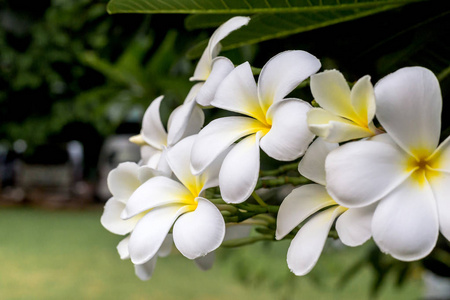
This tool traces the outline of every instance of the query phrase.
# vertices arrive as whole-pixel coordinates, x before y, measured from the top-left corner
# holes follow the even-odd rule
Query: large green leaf
[[[291,13],[273,14],[258,14],[253,17],[248,25],[232,33],[221,42],[224,50],[236,48],[244,45],[253,44],[272,39],[286,37],[290,35],[308,31],[319,28],[371,15],[397,7],[399,5],[384,5],[379,7],[368,9],[336,10],[320,11],[307,13],[289,14]],[[205,27],[209,27],[215,25],[213,20],[216,15],[192,15],[186,21],[186,26],[190,29]],[[189,51],[188,58],[199,58],[208,41],[203,41]],[[226,15],[219,15],[219,21],[223,22]]]
[[[222,0],[218,1],[204,0],[111,0],[107,8],[109,13],[172,13],[195,14],[221,14],[225,13],[232,14],[241,14],[246,15],[260,13],[288,13],[307,12],[342,9],[367,8],[380,7],[378,6],[401,4],[418,1],[419,0],[318,0],[239,0]]]

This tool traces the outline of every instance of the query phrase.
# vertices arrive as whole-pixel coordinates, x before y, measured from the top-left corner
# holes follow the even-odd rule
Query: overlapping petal
[[[319,70],[321,66],[320,62],[316,57],[305,51],[295,50],[297,51],[287,51],[277,54],[268,61],[262,69],[258,81],[258,92],[260,104],[264,112],[266,112],[272,104],[282,99],[286,96],[304,80]]]
[[[121,259],[123,260],[128,259],[130,258],[129,253],[129,246],[128,248],[129,243],[130,235],[127,236],[121,240],[117,246],[117,250]]]
[[[437,173],[433,174],[429,180],[430,185],[434,195],[437,205],[439,219],[439,223],[440,231],[444,236],[448,240],[450,240],[450,186],[450,174],[448,173],[440,172],[439,174]]]
[[[198,133],[203,125],[205,117],[203,112],[201,108],[196,105],[195,101],[190,101],[176,108],[172,113],[169,120],[168,125],[168,133],[167,142],[169,147],[175,145],[179,141],[185,137]]]
[[[328,194],[324,186],[316,184],[308,184],[295,189],[285,198],[280,206],[277,218],[276,237],[277,241],[281,239],[285,236],[308,217],[323,208],[337,204]]]
[[[333,143],[342,142],[365,137],[373,135],[375,133],[370,129],[365,127],[359,126],[353,122],[320,108],[312,108],[307,115],[307,121],[310,129],[314,134],[323,138],[327,141]]]
[[[335,219],[343,212],[344,208],[338,206],[335,208],[331,208],[321,212],[312,218],[304,225],[302,227],[291,242],[287,255],[287,262],[290,269],[295,275],[305,275],[315,266],[325,244],[330,229]]]
[[[434,152],[431,157],[428,158],[428,165],[434,170],[443,172],[450,173],[450,137],[447,137],[439,146]]]
[[[403,68],[385,77],[378,82],[375,87],[376,102],[377,110],[376,115],[382,126],[403,149],[412,155],[418,158],[423,158],[431,154],[438,145],[440,132],[442,104],[442,98],[438,81],[436,77],[430,70],[419,67],[411,67],[407,68]]]
[[[327,188],[329,193],[335,201],[344,206],[349,208],[366,206],[382,198],[398,186],[409,176],[411,171],[404,166],[409,158],[407,154],[397,147],[387,143],[372,141],[359,141],[346,144],[334,150],[327,156],[325,165],[326,169],[326,174]]]
[[[228,58],[224,57],[218,57],[213,60],[211,72],[207,79],[200,90],[196,98],[197,103],[203,106],[209,106],[214,98],[218,87],[222,82],[225,77],[234,69],[234,65]]]
[[[345,245],[355,247],[363,244],[370,238],[372,234],[371,227],[373,214],[375,210],[377,203],[364,207],[358,208],[353,208],[349,209],[339,216],[336,222],[336,230],[339,236],[339,238]]]
[[[172,171],[182,184],[190,190],[193,195],[198,195],[204,183],[198,181],[197,176],[192,175],[190,167],[190,159],[192,146],[195,140],[196,136],[191,136],[184,139],[179,142],[173,147],[168,151],[167,159]]]
[[[100,220],[102,225],[108,230],[113,233],[121,235],[127,234],[133,230],[136,224],[140,218],[138,217],[131,218],[127,220],[123,220],[120,216],[122,212],[125,208],[125,204],[121,201],[116,200],[115,198],[111,198],[106,202],[103,213]]]
[[[120,164],[108,174],[107,182],[109,190],[114,197],[117,201],[121,201],[125,204],[133,192],[140,186],[141,182],[138,177],[138,171],[139,167],[137,164],[130,162],[126,162]]]
[[[229,74],[222,82],[218,88],[215,96],[211,104],[216,107],[250,116],[263,122],[267,121],[264,112],[260,106],[257,93],[257,87],[252,72],[251,68],[248,62],[246,62],[236,67],[233,71],[232,70]]]
[[[351,103],[355,111],[358,116],[358,120],[360,125],[368,125],[373,119],[375,115],[375,96],[373,86],[370,80],[370,76],[366,75],[358,80],[353,87],[351,91]]]
[[[300,174],[313,181],[325,186],[326,184],[325,163],[326,157],[332,150],[336,149],[339,145],[335,143],[326,143],[323,139],[319,137],[313,142],[307,150],[305,154],[299,164],[298,170]]]
[[[404,182],[380,201],[373,216],[372,224],[373,238],[376,243],[383,252],[387,253],[400,260],[407,261],[411,261],[421,259],[430,253],[434,247],[438,238],[439,228],[439,224],[436,203],[431,188],[425,179],[423,185],[418,185],[415,178],[411,177]]]
[[[214,263],[216,255],[215,256],[215,252],[210,252],[204,256],[199,257],[194,260],[194,261],[198,268],[204,271],[211,269]]]
[[[276,103],[270,107],[266,117],[271,120],[272,124],[271,128],[267,134],[261,140],[260,145],[264,152],[271,157],[281,161],[290,161],[302,156],[315,136],[309,131],[306,119],[306,113],[310,110],[311,106],[307,103],[298,99],[284,99],[284,101]]]
[[[157,256],[155,256],[148,261],[142,264],[136,264],[135,267],[135,273],[138,278],[144,281],[149,280],[152,276],[153,273],[156,266]]]
[[[174,222],[182,214],[188,209],[186,206],[178,205],[168,205],[154,208],[150,211],[140,220],[131,234],[129,245],[129,251],[131,259],[134,264],[142,264],[146,262],[156,255]]]
[[[322,108],[336,115],[352,120],[358,119],[358,116],[352,107],[351,98],[351,91],[342,73],[336,70],[328,70],[311,76],[310,88],[315,100]]]
[[[260,131],[245,138],[235,145],[224,159],[219,175],[219,184],[223,200],[228,203],[240,203],[246,200],[252,193],[256,185],[259,173],[260,163],[259,159],[260,157],[259,149]]]
[[[162,151],[151,146],[147,145],[142,145],[140,148],[141,159],[140,164],[145,165],[152,168],[157,168],[161,157]]]
[[[191,81],[196,80],[207,80],[209,75],[210,75],[212,63],[213,58],[217,55],[220,49],[220,41],[227,36],[233,31],[238,29],[243,26],[248,24],[250,18],[246,17],[242,17],[238,16],[232,18],[223,24],[214,32],[209,41],[207,46],[202,55],[197,65],[193,75],[190,79]]]
[[[146,111],[143,118],[141,134],[145,142],[157,149],[162,150],[161,145],[167,145],[167,134],[164,128],[160,118],[160,114],[159,110],[160,104],[163,99],[163,96],[161,96],[152,101],[152,102]]]
[[[183,204],[188,204],[185,199],[191,199],[193,194],[183,185],[169,178],[161,176],[157,176],[147,181],[138,188],[131,196],[121,216],[123,218],[129,218],[155,207],[174,203]]]
[[[201,130],[197,137],[192,149],[191,159],[191,163],[193,174],[198,174],[202,172],[225,150],[238,139],[261,130],[261,123],[254,119],[246,117],[240,117],[227,117],[214,120]]]
[[[196,210],[180,216],[174,225],[173,230],[173,234],[174,242],[178,250],[186,257],[190,259],[194,259],[203,256],[219,247],[223,240],[225,233],[225,222],[220,212],[215,205],[203,198],[199,197],[195,200],[199,201]]]

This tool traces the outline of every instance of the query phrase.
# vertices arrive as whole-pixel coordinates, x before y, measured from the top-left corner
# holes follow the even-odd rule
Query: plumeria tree
[[[197,82],[182,105],[175,109],[170,116],[166,132],[158,111],[163,95],[151,102],[144,116],[141,134],[130,139],[141,146],[142,159],[138,164],[128,163],[119,165],[109,176],[108,184],[113,197],[107,202],[102,219],[104,227],[116,234],[130,234],[117,247],[122,258],[130,258],[140,279],[150,279],[156,257],[167,255],[167,244],[173,244],[188,259],[196,260],[205,270],[212,265],[214,250],[221,246],[239,246],[263,240],[292,239],[286,258],[289,269],[296,275],[305,275],[316,265],[328,237],[340,240],[346,246],[357,247],[372,238],[380,253],[384,253],[399,261],[409,262],[430,259],[438,246],[445,251],[450,239],[450,152],[445,132],[441,135],[442,94],[440,84],[447,77],[448,65],[438,75],[428,68],[406,64],[385,74],[374,84],[369,71],[355,82],[348,82],[339,69],[326,67],[321,56],[299,49],[286,49],[273,55],[260,69],[247,62],[236,63],[220,54],[222,43],[230,48],[292,34],[295,27],[299,33],[307,26],[315,28],[400,7],[410,1],[371,1],[336,3],[327,5],[289,1],[271,6],[265,1],[254,1],[245,8],[231,1],[222,1],[213,7],[206,1],[188,1],[182,6],[176,1],[151,1],[112,0],[109,5],[110,12],[169,13],[193,13],[186,24],[223,23],[213,32],[202,53],[191,79]],[[297,24],[272,24],[270,30],[260,25],[287,14],[296,19],[309,13],[310,21]],[[281,186],[290,190],[278,197],[267,191]],[[264,156],[279,166],[275,170],[264,166]],[[222,111],[216,118],[212,111]],[[226,16],[241,13],[247,16]]]

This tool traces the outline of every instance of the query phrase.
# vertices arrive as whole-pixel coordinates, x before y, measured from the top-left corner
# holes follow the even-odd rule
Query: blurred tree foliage
[[[20,138],[26,140],[30,147],[47,142],[51,136],[59,133],[67,125],[75,122],[85,124],[82,128],[91,127],[102,136],[113,133],[119,124],[127,120],[139,122],[144,110],[153,99],[161,94],[166,94],[172,107],[181,102],[192,84],[187,79],[193,69],[192,63],[185,58],[184,54],[189,46],[189,35],[183,33],[183,16],[164,17],[167,26],[155,28],[154,24],[163,24],[160,17],[123,15],[111,16],[106,13],[106,2],[100,3],[87,0],[55,0],[37,2],[19,1],[0,2],[0,137],[10,142]],[[75,130],[63,130],[72,136],[67,138],[77,139],[84,133]]]

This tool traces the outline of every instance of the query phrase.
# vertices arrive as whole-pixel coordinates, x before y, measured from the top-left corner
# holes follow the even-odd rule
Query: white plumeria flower
[[[146,262],[142,264],[134,264],[135,272],[136,276],[140,279],[146,281],[144,280],[149,280],[152,276],[155,268],[158,257],[166,257],[170,254],[172,250],[172,246],[173,242],[172,235],[168,234],[162,244],[157,253],[153,258]],[[129,250],[129,245],[130,235],[129,235],[118,244],[117,249],[119,253],[121,259],[125,260],[126,259],[130,259]]]
[[[307,52],[301,51],[287,51],[274,56],[262,69],[257,86],[248,62],[237,67],[223,80],[211,104],[220,108],[247,115],[249,117],[239,116],[227,117],[214,120],[201,130],[192,150],[192,169],[195,174],[201,173],[209,165],[226,149],[237,140],[244,137],[227,155],[220,171],[219,179],[222,198],[229,203],[239,203],[245,201],[253,191],[256,185],[260,166],[259,157],[259,147],[271,157],[278,160],[287,161],[294,160],[302,155],[314,136],[309,130],[306,121],[306,113],[312,108],[307,102],[293,98],[284,98],[301,82],[319,69],[321,65],[319,60]]]
[[[165,157],[167,150],[185,137],[198,133],[204,122],[204,113],[194,100],[200,86],[198,84],[193,86],[183,105],[176,108],[169,117],[167,133],[162,124],[159,111],[160,104],[163,99],[163,96],[156,98],[145,112],[143,119],[141,134],[130,139],[133,142],[141,145],[141,149],[142,163],[148,166],[162,171],[169,175],[171,172]]]
[[[375,100],[373,87],[370,81],[370,76],[365,76],[358,80],[351,91],[343,75],[338,70],[328,70],[311,76],[310,88],[315,100],[322,108],[314,108],[308,112],[308,117],[307,119],[310,129],[314,134],[323,138],[328,142],[332,142],[337,143],[375,135],[377,130],[373,123],[373,119],[375,114]]]
[[[379,202],[373,216],[372,225],[373,238],[382,251],[400,260],[409,261],[421,259],[430,253],[435,245],[440,231],[446,238],[450,240],[450,150],[448,137],[438,148],[441,123],[442,99],[438,81],[434,74],[427,69],[419,67],[410,67],[401,69],[380,80],[375,87],[377,118],[388,134],[379,135],[369,140],[349,143],[331,152],[326,161],[327,187],[329,192],[337,202],[348,207],[360,207]]]
[[[206,48],[203,53],[197,65],[193,76],[189,79],[192,81],[203,81],[202,86],[196,98],[197,103],[203,106],[209,106],[219,85],[226,76],[234,69],[234,65],[228,58],[220,56],[221,57],[216,57],[221,48],[220,41],[230,34],[231,32],[236,30],[243,26],[248,24],[251,18],[238,16],[232,18],[217,28],[211,37]]]
[[[327,143],[319,137],[307,150],[299,165],[299,172],[304,176],[318,183],[303,185],[293,190],[284,200],[280,206],[277,218],[276,240],[283,238],[302,222],[314,214],[300,229],[292,241],[287,254],[287,262],[290,269],[295,275],[305,275],[314,267],[322,251],[332,225],[337,217],[336,229],[342,242],[349,246],[358,246],[367,241],[371,236],[371,220],[375,205],[361,208],[348,208],[338,205],[326,191],[325,164],[325,159],[329,152],[337,148],[338,144]]]
[[[152,177],[160,175],[159,171],[130,162],[118,164],[120,165],[109,173],[107,181],[110,192],[113,196],[105,203],[104,211],[101,217],[101,223],[106,229],[115,234],[124,235],[130,233],[143,215],[141,214],[127,220],[123,220],[120,216],[125,208],[127,202],[134,191],[143,183]],[[166,256],[170,253],[172,240],[169,238],[163,244],[158,251],[158,255],[151,260],[142,264],[136,264],[135,269],[136,275],[142,280],[149,280],[152,274],[156,263],[157,256]],[[121,259],[129,259],[128,248],[129,235],[121,241],[117,247]]]
[[[195,136],[190,136],[180,141],[167,152],[167,160],[173,172],[180,182],[161,176],[153,177],[140,186],[131,196],[122,215],[126,219],[141,214],[146,214],[139,221],[131,234],[129,245],[129,251],[132,262],[136,264],[143,264],[154,257],[173,225],[173,237],[176,248],[187,258],[194,259],[203,256],[219,247],[223,240],[225,232],[225,225],[222,215],[216,206],[202,196],[204,190],[210,187],[217,186],[218,182],[217,176],[221,160],[211,166],[201,175],[195,176],[190,173],[190,153]]]

